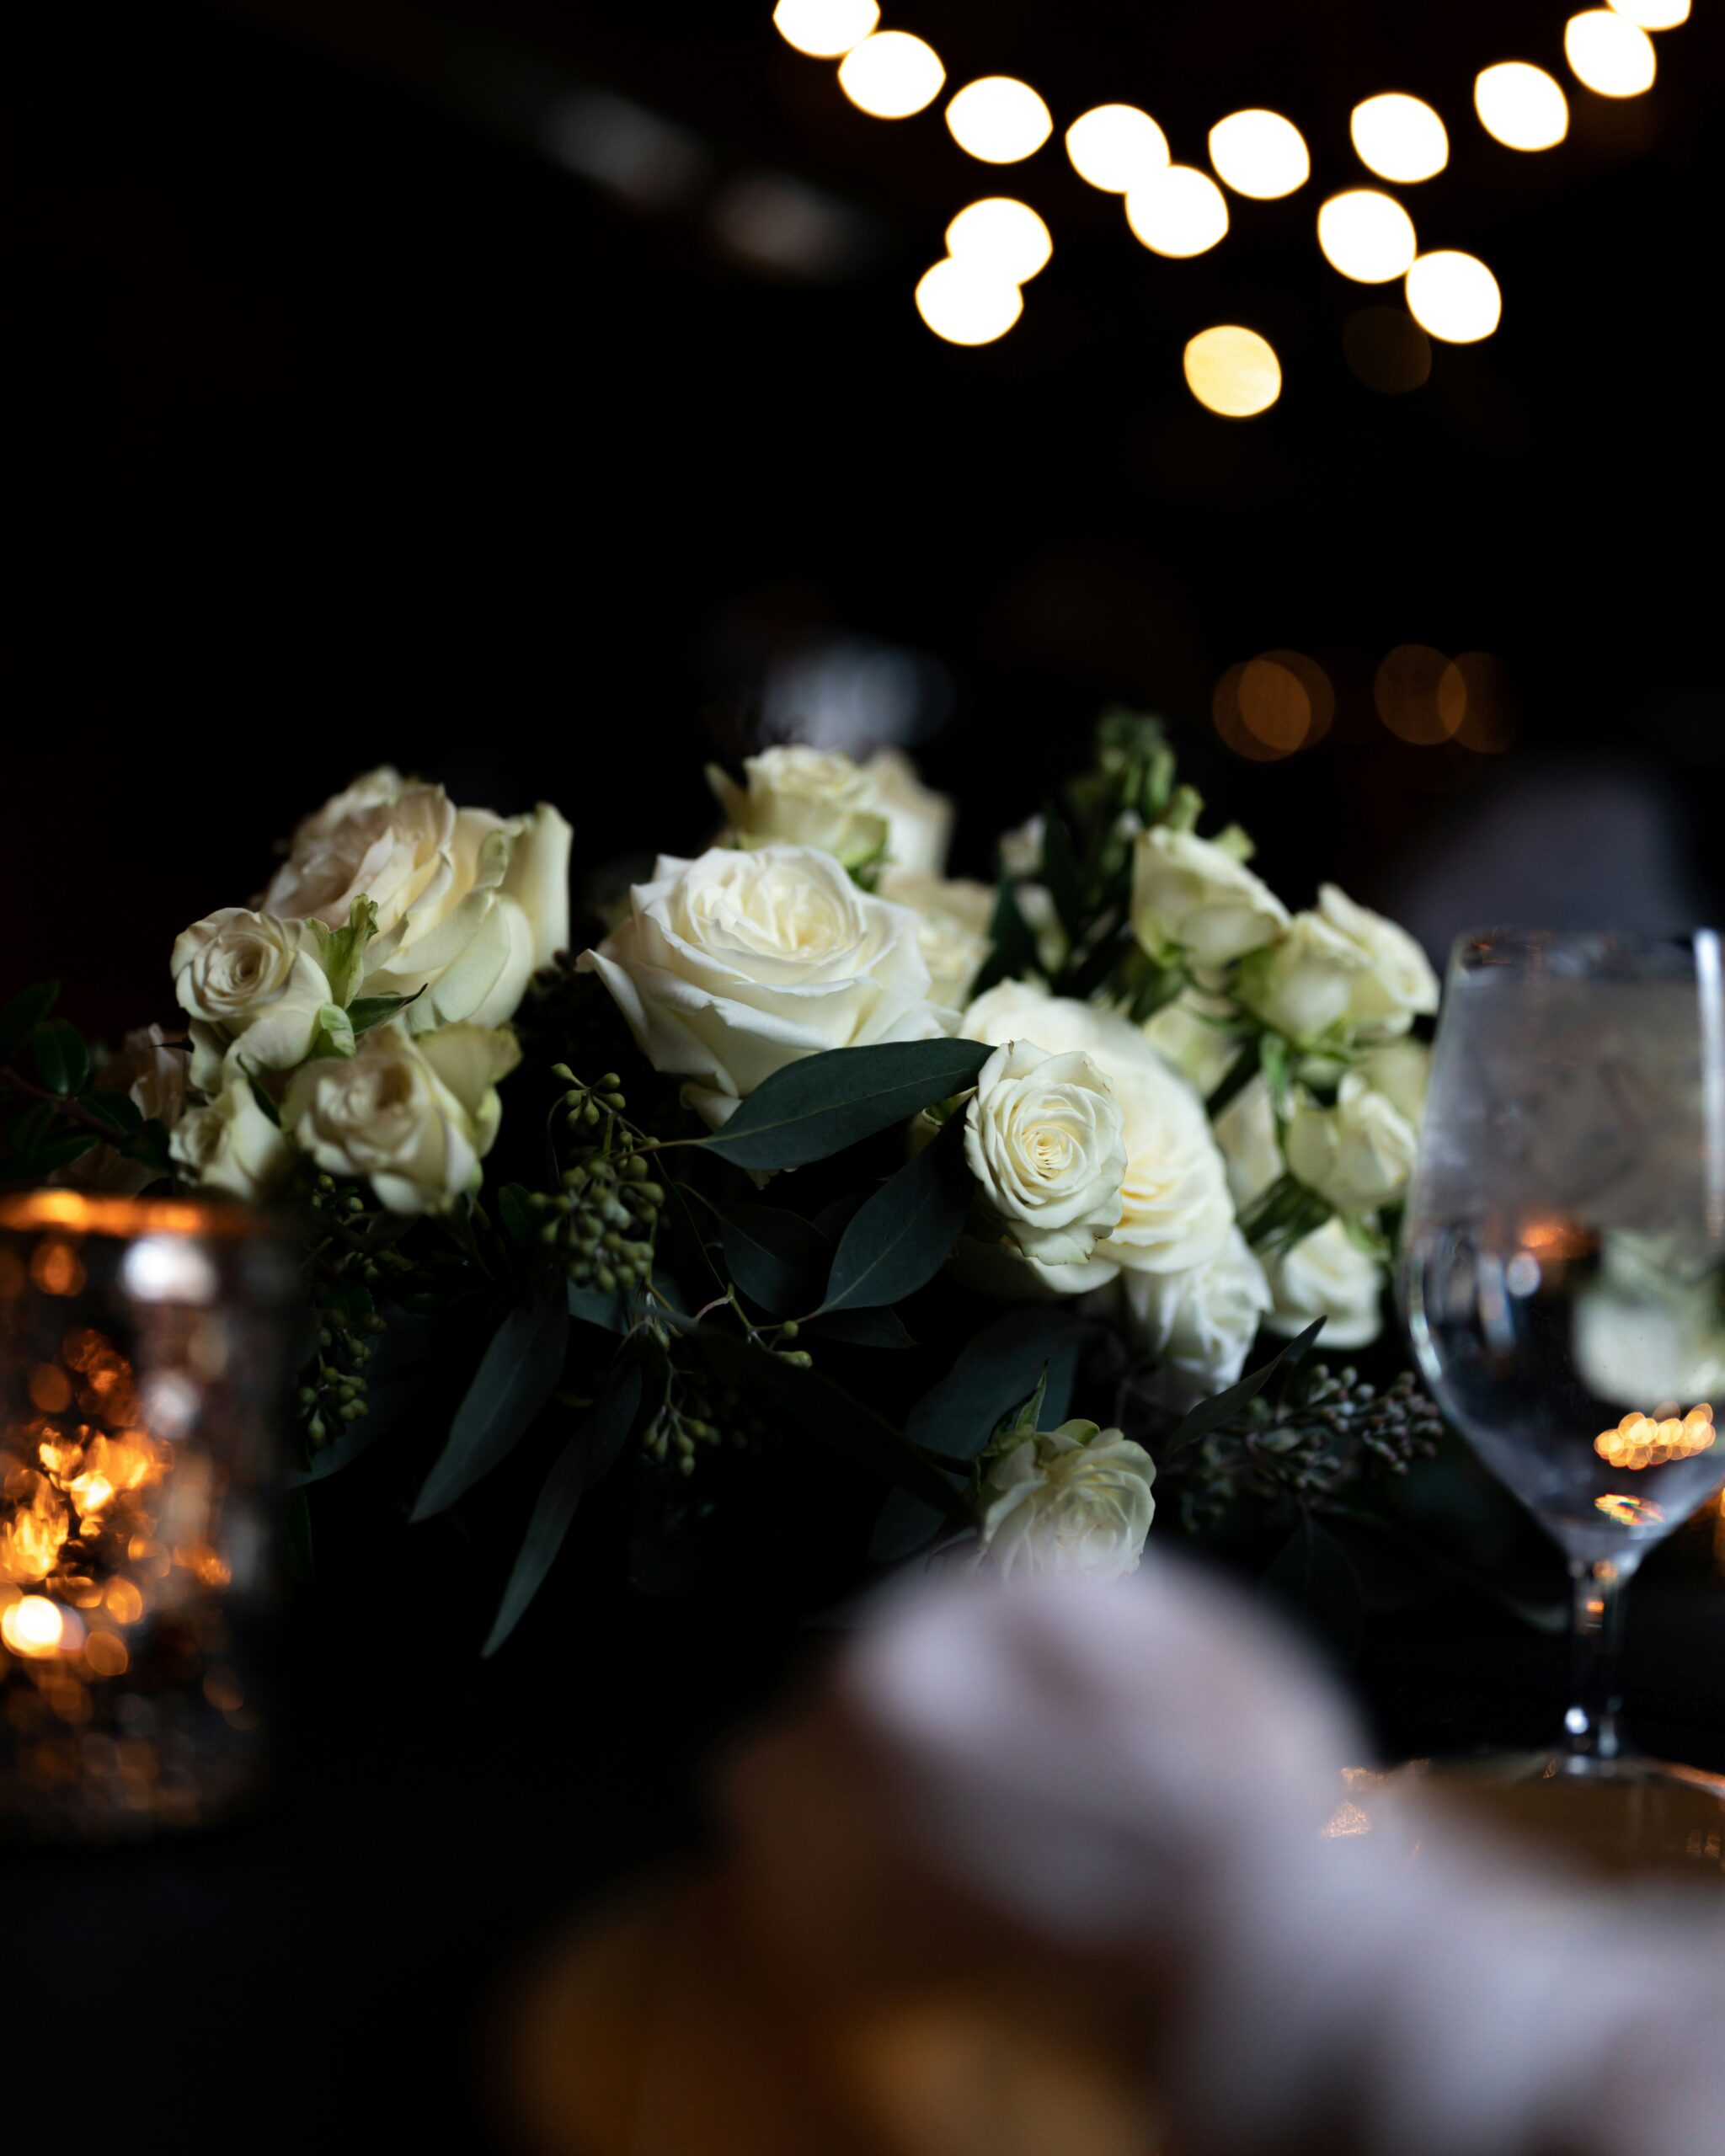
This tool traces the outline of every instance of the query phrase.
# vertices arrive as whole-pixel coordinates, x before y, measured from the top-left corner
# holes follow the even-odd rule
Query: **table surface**
[[[93,2021],[111,2041],[78,2047],[78,2065],[40,2083],[41,2126],[57,2143],[69,2116],[125,2121],[127,2148],[252,2153],[291,2148],[440,2145],[456,2131],[468,2151],[501,2149],[485,2069],[486,2033],[508,2009],[510,1977],[555,1929],[657,1861],[700,1843],[702,1774],[715,1749],[820,1636],[684,1609],[565,1593],[499,1657],[484,1663],[458,1640],[403,1657],[400,1633],[360,1621],[344,1594],[317,1589],[301,1598],[283,1667],[279,1779],[257,1814],[200,1837],[93,1852],[0,1845],[8,1989],[27,1977],[34,2009],[70,2030]],[[1371,1624],[1351,1676],[1386,1758],[1549,1742],[1562,1706],[1564,1642],[1522,1628],[1426,1619]],[[1646,1750],[1725,1768],[1725,1593],[1696,1582],[1649,1581],[1632,1600],[1627,1668],[1632,1726]],[[35,2121],[19,2112],[9,2075],[8,2121],[23,2148]]]

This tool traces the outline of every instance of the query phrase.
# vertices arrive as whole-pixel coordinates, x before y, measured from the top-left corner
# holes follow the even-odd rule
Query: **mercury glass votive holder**
[[[245,1804],[262,1780],[266,1731],[258,1695],[259,1649],[275,1590],[273,1527],[280,1486],[280,1410],[299,1289],[293,1251],[271,1223],[236,1207],[42,1190],[0,1199],[0,1834],[104,1841],[211,1822]]]

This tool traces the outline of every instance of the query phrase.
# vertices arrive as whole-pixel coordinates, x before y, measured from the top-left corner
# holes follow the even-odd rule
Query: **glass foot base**
[[[1626,1753],[1610,1759],[1545,1753],[1495,1754],[1412,1763],[1390,1779],[1481,1822],[1542,1846],[1546,1852],[1609,1874],[1676,1873],[1692,1881],[1725,1888],[1725,1777],[1683,1765]]]

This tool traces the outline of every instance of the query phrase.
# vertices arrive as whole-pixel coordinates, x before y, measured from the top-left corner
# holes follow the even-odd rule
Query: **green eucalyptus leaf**
[[[1220,1392],[1194,1406],[1165,1438],[1156,1449],[1160,1459],[1167,1459],[1201,1439],[1248,1404],[1279,1371],[1290,1376],[1320,1331],[1326,1320],[1320,1316],[1284,1347],[1269,1362]]]
[[[424,987],[409,995],[387,995],[358,998],[349,1006],[346,1013],[353,1034],[356,1037],[389,1020],[415,1001],[426,991]]]
[[[245,1073],[248,1087],[254,1102],[269,1123],[277,1129],[280,1129],[280,1116],[278,1106],[254,1071],[247,1067]]]
[[[814,1371],[789,1364],[767,1349],[715,1328],[702,1327],[692,1334],[721,1382],[734,1384],[814,1436],[871,1470],[884,1481],[917,1494],[945,1517],[960,1517],[963,1505],[951,1482],[917,1446],[846,1390]]]
[[[101,1088],[83,1093],[79,1102],[85,1113],[104,1124],[117,1137],[127,1137],[142,1128],[142,1113],[128,1092],[116,1089]]]
[[[619,1289],[608,1294],[595,1287],[579,1285],[572,1282],[567,1284],[566,1298],[569,1314],[573,1319],[620,1334],[627,1331],[632,1321],[631,1299]]]
[[[900,1351],[912,1348],[916,1343],[895,1311],[889,1307],[852,1309],[830,1312],[805,1322],[802,1328],[804,1337],[831,1339],[845,1344],[873,1349]]]
[[[520,1183],[504,1184],[496,1193],[495,1207],[500,1225],[510,1241],[520,1249],[537,1253],[543,1248],[539,1240],[539,1224],[527,1203],[528,1193]]]
[[[758,1171],[791,1168],[825,1158],[972,1086],[993,1049],[974,1042],[941,1039],[831,1049],[791,1064],[773,1075],[741,1104],[724,1128],[700,1142],[704,1149],[744,1168]]]
[[[526,1433],[549,1400],[562,1372],[570,1317],[560,1279],[553,1291],[542,1283],[531,1305],[510,1310],[494,1337],[451,1424],[448,1440],[421,1491],[411,1518],[421,1521],[446,1508],[505,1459]]]
[[[152,1167],[158,1176],[170,1173],[172,1163],[167,1126],[158,1118],[149,1118],[120,1143],[119,1150],[124,1158]]]
[[[963,1150],[961,1123],[956,1119],[868,1200],[848,1225],[834,1257],[823,1305],[816,1314],[898,1304],[925,1284],[945,1262],[969,1214],[975,1187]]]
[[[46,1018],[37,1024],[30,1038],[34,1058],[43,1084],[57,1095],[67,1096],[77,1093],[88,1081],[91,1066],[88,1046],[78,1029],[62,1018]]]
[[[764,1310],[775,1316],[788,1316],[809,1309],[819,1299],[833,1259],[832,1245],[814,1224],[787,1209],[759,1205],[736,1205],[718,1208],[724,1254],[735,1284]]]
[[[94,1133],[72,1130],[42,1140],[30,1154],[31,1173],[40,1179],[83,1157],[101,1141]]]
[[[1071,835],[1060,812],[1050,803],[1043,813],[1042,875],[1070,945],[1081,943],[1090,925],[1081,883],[1081,872]]]
[[[1040,974],[1042,969],[1037,937],[1023,914],[1012,878],[1003,873],[998,880],[990,929],[991,949],[972,987],[973,998],[1001,981]]]
[[[488,1657],[497,1652],[510,1636],[537,1592],[560,1550],[581,1499],[615,1462],[633,1423],[641,1398],[643,1381],[639,1360],[626,1353],[615,1360],[602,1382],[590,1415],[553,1463],[540,1492],[494,1621],[482,1652]]]
[[[1069,1303],[1017,1306],[988,1323],[970,1340],[947,1373],[916,1404],[907,1418],[906,1432],[916,1442],[959,1457],[974,1460],[982,1450],[1001,1422],[1047,1372],[1049,1395],[1069,1393],[1071,1368],[1076,1364],[1078,1329]]]
[[[49,1015],[58,994],[58,982],[50,982],[27,986],[0,1006],[0,1065],[10,1063],[35,1027]]]

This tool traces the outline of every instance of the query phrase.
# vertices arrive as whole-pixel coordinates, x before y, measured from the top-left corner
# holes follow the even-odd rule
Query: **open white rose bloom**
[[[451,1505],[543,1422],[562,1431],[521,1455],[554,1462],[499,1610],[493,1646],[521,1619],[595,1473],[638,1476],[637,1522],[695,1518],[757,1502],[835,1561],[978,1566],[1005,1577],[1130,1572],[1152,1529],[1191,1533],[1256,1508],[1292,1532],[1321,1496],[1405,1468],[1432,1440],[1421,1403],[1305,1357],[1313,1338],[1350,1353],[1379,1337],[1390,1248],[1423,1110],[1432,969],[1404,932],[1328,883],[1294,911],[1255,869],[1247,834],[1207,820],[1157,721],[1113,711],[1098,723],[1093,760],[1003,835],[964,830],[953,874],[955,810],[900,750],[772,742],[711,780],[725,829],[704,851],[660,851],[628,886],[603,857],[584,863],[582,889],[620,894],[572,923],[570,825],[550,803],[506,815],[385,764],[362,774],[295,827],[259,899],[211,910],[173,942],[170,974],[180,1017],[99,1068],[35,990],[9,1015],[45,1077],[23,1129],[45,1176],[109,1190],[171,1185],[302,1209],[318,1346],[296,1389],[308,1460],[331,1471],[366,1440],[371,1368],[472,1354],[415,1516]],[[847,1525],[818,1516],[838,1490],[870,1517]],[[843,1455],[840,1481],[812,1470],[809,1448]],[[630,828],[610,846],[678,835]]]

